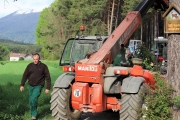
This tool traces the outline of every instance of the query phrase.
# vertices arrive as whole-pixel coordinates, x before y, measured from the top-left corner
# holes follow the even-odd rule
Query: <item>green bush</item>
[[[146,116],[145,119],[146,120],[172,120],[172,116],[170,106],[171,106],[173,102],[171,96],[172,92],[172,88],[167,84],[165,79],[160,76],[159,74],[155,74],[154,76],[156,83],[156,89],[151,91],[153,91],[153,94],[149,96],[145,97],[146,104],[147,109],[142,109],[142,114]],[[144,120],[144,118],[140,119],[143,120]]]
[[[24,59],[25,58],[21,57],[20,56],[19,61],[23,61]]]
[[[174,105],[177,105],[175,106],[180,107],[180,96],[176,96],[174,99]]]
[[[154,63],[153,62],[149,63],[149,59],[147,58],[146,57],[143,61],[143,67],[148,70],[154,71],[155,70],[154,65]]]
[[[5,62],[1,61],[0,60],[0,65],[5,65]]]
[[[138,53],[137,54],[136,52],[135,57],[137,57],[143,60],[142,68],[143,67],[145,69],[154,71],[154,67],[153,66],[155,63],[155,56],[147,49],[148,48],[143,45],[142,45],[138,47],[137,50],[138,51],[140,52]]]

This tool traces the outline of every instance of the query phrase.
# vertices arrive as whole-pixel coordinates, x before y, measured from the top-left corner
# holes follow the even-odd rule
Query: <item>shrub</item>
[[[154,94],[151,95],[146,97],[145,99],[146,103],[145,106],[146,104],[147,109],[142,109],[142,114],[146,116],[145,119],[146,120],[170,120],[172,119],[171,108],[170,110],[170,105],[172,105],[172,101],[173,103],[171,96],[172,92],[172,88],[169,86],[167,84],[164,78],[162,78],[159,74],[155,74],[154,77],[156,82],[156,86],[157,86],[155,90],[153,90]],[[140,119],[143,120],[143,119],[144,118]]]
[[[174,99],[173,103],[175,103],[173,104],[180,108],[180,96],[176,96]]]
[[[135,54],[135,56],[143,60],[142,68],[143,67],[145,69],[150,70],[154,70],[153,64],[154,66],[155,62],[155,56],[147,49],[148,48],[143,45],[139,46],[137,49],[138,53]]]
[[[5,65],[5,62],[0,61],[1,66],[2,65]]]
[[[23,61],[24,59],[25,58],[21,57],[20,56],[19,61]]]

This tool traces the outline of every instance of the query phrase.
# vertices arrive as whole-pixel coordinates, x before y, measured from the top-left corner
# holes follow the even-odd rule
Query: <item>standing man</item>
[[[28,65],[26,68],[22,77],[20,89],[21,93],[24,89],[25,82],[26,82],[28,78],[29,90],[29,99],[31,115],[31,120],[36,120],[37,114],[38,97],[40,96],[41,92],[42,89],[45,83],[45,79],[46,81],[46,88],[45,92],[47,95],[50,91],[51,83],[51,79],[50,74],[48,68],[45,64],[40,61],[40,55],[38,53],[34,53],[36,54],[33,54],[33,62],[29,64]]]

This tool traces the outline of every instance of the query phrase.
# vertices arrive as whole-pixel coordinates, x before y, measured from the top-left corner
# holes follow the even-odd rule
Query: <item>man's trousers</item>
[[[37,116],[37,112],[38,98],[40,95],[41,91],[43,87],[44,86],[30,86],[29,84],[29,98],[30,108],[31,116],[37,117],[35,116]]]

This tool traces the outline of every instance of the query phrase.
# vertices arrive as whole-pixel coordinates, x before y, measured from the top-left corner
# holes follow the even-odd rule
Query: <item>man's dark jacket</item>
[[[45,82],[46,79],[47,83],[46,81],[47,85],[46,89],[50,90],[51,84],[51,79],[49,71],[47,66],[43,63],[41,63],[40,60],[38,64],[34,64],[33,62],[29,64],[28,65],[25,70],[21,81],[21,86],[24,86],[27,79],[28,79],[28,81],[29,85],[33,86],[37,86],[40,85],[44,86]]]

